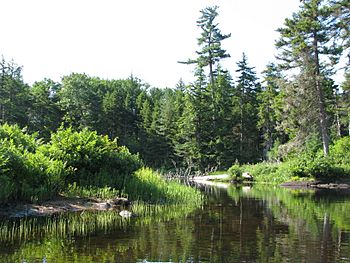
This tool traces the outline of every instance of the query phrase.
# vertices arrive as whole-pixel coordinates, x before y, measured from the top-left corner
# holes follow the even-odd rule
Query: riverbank
[[[128,199],[124,198],[103,199],[93,198],[68,198],[60,196],[56,199],[42,202],[37,204],[23,203],[10,203],[0,206],[0,216],[7,217],[19,218],[29,216],[46,216],[54,214],[69,212],[97,211],[117,210],[121,210],[130,205],[131,203]]]
[[[286,188],[295,189],[303,189],[307,188],[316,189],[325,189],[344,190],[349,190],[350,192],[350,184],[347,182],[338,183],[330,182],[312,181],[305,181],[295,182],[291,181],[293,182],[286,182],[279,185]]]
[[[294,189],[324,189],[345,190],[350,190],[350,180],[344,180],[340,181],[338,180],[333,182],[329,181],[323,181],[312,180],[308,181],[288,181],[278,184],[280,186],[285,188]],[[218,175],[213,175],[194,177],[192,179],[195,183],[204,184],[212,184],[224,182],[227,183],[232,183],[232,179],[229,174],[222,174]],[[261,183],[260,181],[256,183]]]

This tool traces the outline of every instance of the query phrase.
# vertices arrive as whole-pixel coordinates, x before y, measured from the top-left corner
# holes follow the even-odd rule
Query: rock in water
[[[126,210],[123,210],[119,212],[119,214],[121,217],[128,218],[132,217],[135,215],[131,212]]]

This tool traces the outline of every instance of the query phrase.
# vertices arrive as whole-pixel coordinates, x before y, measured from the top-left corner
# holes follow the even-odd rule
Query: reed
[[[125,191],[128,195],[129,199],[134,200],[139,200],[146,201],[151,203],[164,204],[185,204],[192,203],[198,205],[202,203],[202,196],[199,190],[184,185],[174,181],[168,181],[163,178],[160,174],[148,168],[140,168],[126,183]]]
[[[127,228],[132,221],[133,225],[141,226],[146,225],[152,222],[159,222],[166,221],[177,218],[184,218],[199,207],[195,204],[185,205],[153,205],[140,201],[134,203],[131,209],[136,216],[132,218],[122,218],[117,210],[99,212],[87,211],[75,213],[69,213],[61,214],[45,217],[28,217],[17,219],[9,218],[0,220],[0,245],[3,243],[15,244],[19,242],[27,242],[33,240],[48,238],[65,238],[68,236],[87,236],[101,231],[106,232],[119,228]]]

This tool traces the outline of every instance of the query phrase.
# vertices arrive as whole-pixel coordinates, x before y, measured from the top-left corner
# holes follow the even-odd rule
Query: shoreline
[[[49,216],[54,214],[70,212],[97,211],[117,210],[121,210],[126,207],[130,206],[130,201],[125,198],[120,198],[108,199],[104,200],[95,198],[80,198],[78,197],[74,198],[58,197],[58,198],[42,202],[37,204],[23,203],[11,203],[0,205],[0,217],[21,218],[29,216]]]
[[[130,206],[132,204],[128,199],[119,197],[110,199],[88,198],[73,197],[71,198],[59,196],[57,198],[41,202],[37,204],[25,203],[8,203],[0,205],[0,217],[13,218],[22,218],[30,216],[36,217],[41,216],[49,216],[54,214],[89,211],[111,211],[109,210],[121,211]],[[281,187],[293,190],[332,190],[350,193],[350,182],[331,183],[318,181],[290,181],[278,185]],[[226,188],[233,182],[223,180],[228,176],[226,174],[217,176],[216,175],[210,176],[194,177],[191,181],[200,185],[211,185]]]
[[[330,182],[312,181],[292,182],[286,182],[279,185],[283,187],[290,189],[305,189],[324,190],[326,189],[331,190],[349,190],[350,192],[350,186],[349,182],[345,182],[337,183]]]

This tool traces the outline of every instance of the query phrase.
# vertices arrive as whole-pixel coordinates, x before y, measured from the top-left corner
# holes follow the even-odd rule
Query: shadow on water
[[[236,187],[229,185],[222,187],[203,185],[199,188],[205,193],[206,197],[203,206],[134,206],[135,212],[140,216],[123,220],[116,212],[67,214],[41,218],[25,218],[17,220],[4,219],[0,221],[0,262],[46,262],[87,262],[350,262],[350,196],[340,192],[331,192],[299,191],[270,186]]]

